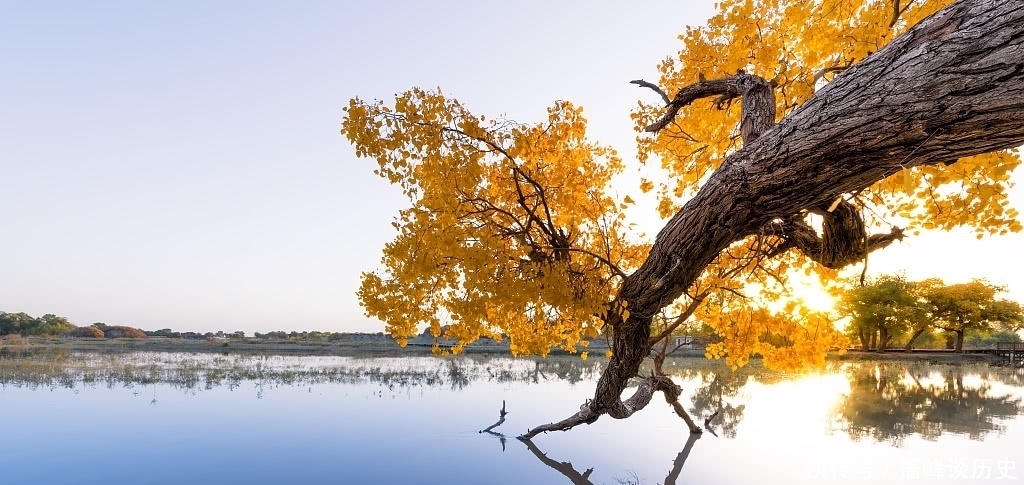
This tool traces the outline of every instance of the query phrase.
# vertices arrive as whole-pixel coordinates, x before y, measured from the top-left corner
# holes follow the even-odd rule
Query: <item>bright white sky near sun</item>
[[[657,79],[656,63],[679,49],[676,37],[688,25],[702,25],[711,14],[713,1],[530,1],[510,2],[453,1],[283,2],[255,1],[98,2],[3,2],[0,18],[0,219],[5,234],[0,240],[0,311],[63,315],[79,326],[99,321],[151,329],[254,331],[286,330],[381,331],[383,325],[364,317],[355,297],[360,272],[377,268],[381,247],[394,236],[390,223],[403,202],[397,191],[372,175],[373,161],[357,159],[339,132],[342,109],[350,97],[386,98],[411,86],[441,87],[477,112],[530,122],[540,119],[554,99],[567,99],[585,107],[593,138],[617,147],[627,160],[635,151],[629,109],[652,95],[626,83],[633,78]],[[981,275],[1011,286],[1011,297],[1024,301],[1024,277],[1014,270],[1024,238],[1019,235],[976,241],[970,234],[939,234],[912,238],[871,258],[870,272],[904,271],[911,279],[938,275],[953,283]],[[633,185],[621,186],[621,195],[638,193]],[[1024,206],[1019,189],[1013,204]]]

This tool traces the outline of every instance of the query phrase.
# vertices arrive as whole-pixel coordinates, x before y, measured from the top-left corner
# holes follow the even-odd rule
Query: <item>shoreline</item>
[[[263,354],[301,356],[393,357],[434,355],[430,346],[410,344],[403,348],[393,342],[330,342],[243,340],[218,341],[177,339],[68,339],[37,337],[23,337],[12,341],[7,339],[0,340],[0,351],[29,350],[61,350],[103,353],[158,352]],[[843,362],[878,361],[924,361],[935,364],[986,363],[1006,366],[1005,359],[995,355],[984,353],[956,353],[952,351],[931,350],[906,352],[899,350],[879,353],[875,351],[848,350],[842,353],[832,351],[827,355],[826,360]],[[468,346],[462,355],[511,357],[507,347],[494,345],[481,346]],[[703,350],[686,350],[672,353],[669,357],[703,357]],[[591,349],[593,359],[604,359],[603,349]],[[549,356],[574,355],[561,349],[553,349]],[[588,350],[581,346],[579,351]]]

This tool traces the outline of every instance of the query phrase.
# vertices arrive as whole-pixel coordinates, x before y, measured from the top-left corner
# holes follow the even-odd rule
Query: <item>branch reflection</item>
[[[594,471],[592,467],[580,472],[575,469],[571,462],[560,462],[547,456],[531,439],[522,441],[536,458],[547,466],[559,472],[575,485],[593,485],[589,478]],[[685,444],[674,460],[672,466],[662,485],[675,485],[681,473],[683,467],[694,445],[701,435],[697,434],[690,434]]]

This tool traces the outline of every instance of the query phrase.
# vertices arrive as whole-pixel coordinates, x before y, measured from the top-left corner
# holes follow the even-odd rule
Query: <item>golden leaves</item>
[[[704,27],[688,28],[680,37],[681,51],[659,65],[661,77],[657,84],[670,95],[697,81],[732,75],[739,69],[774,81],[778,117],[784,117],[813,96],[817,89],[843,73],[844,68],[864,59],[924,17],[949,4],[953,0],[922,0],[905,3],[895,18],[892,2],[877,0],[727,0],[719,3],[720,11]],[[779,307],[790,298],[786,283],[800,274],[817,278],[834,293],[836,272],[822,267],[793,251],[765,260],[757,260],[757,248],[773,245],[771,235],[758,235],[733,245],[706,269],[689,294],[704,295],[706,301],[694,317],[713,328],[721,341],[708,347],[708,357],[723,357],[732,365],[742,365],[751,355],[760,354],[770,366],[795,367],[801,360],[815,363],[830,345],[839,345],[840,336],[814,314],[791,304]],[[1018,152],[998,152],[968,158],[949,165],[928,165],[900,171],[858,194],[847,194],[847,199],[861,209],[868,220],[869,231],[888,232],[891,224],[906,228],[910,234],[921,229],[949,229],[962,226],[971,227],[979,237],[1021,231],[1018,211],[1007,205],[1011,171],[1021,163]],[[738,131],[740,103],[718,103],[707,99],[684,107],[670,125],[655,136],[638,139],[641,161],[658,161],[669,179],[658,184],[642,178],[639,189],[656,197],[658,213],[664,218],[670,217],[691,197],[726,157],[742,147]],[[640,104],[632,115],[639,130],[664,113],[660,101]]]
[[[411,204],[395,218],[396,237],[384,247],[380,272],[364,274],[358,296],[368,315],[381,319],[400,343],[427,327],[434,336],[457,340],[454,352],[478,338],[508,338],[513,354],[544,354],[556,346],[571,350],[602,333],[603,316],[630,319],[625,302],[615,299],[620,277],[641,263],[649,247],[631,240],[623,213],[636,199],[611,195],[610,183],[625,167],[614,150],[587,139],[582,108],[567,102],[554,103],[538,123],[525,124],[477,115],[440,91],[416,88],[397,94],[391,103],[350,100],[341,129],[359,156],[374,159],[378,175],[401,188]],[[876,0],[726,0],[705,28],[689,28],[680,36],[681,51],[661,64],[659,85],[670,94],[701,79],[730,75],[741,69],[774,81],[778,116],[786,116],[832,79],[950,0],[919,0],[894,17],[891,2]],[[743,365],[753,355],[762,355],[767,364],[788,369],[818,363],[827,349],[846,345],[825,317],[789,300],[786,282],[800,272],[826,283],[837,275],[793,251],[762,258],[780,239],[767,232],[734,244],[705,270],[687,296],[701,305],[692,318],[713,329],[721,340],[707,347],[708,357],[724,357],[733,366]],[[1006,205],[1010,172],[1021,163],[1017,153],[996,153],[969,158],[950,165],[928,165],[901,171],[858,194],[844,194],[849,201],[873,216],[875,226],[894,218],[910,230],[970,226],[980,235],[1021,231],[1018,212]],[[668,177],[663,180],[640,179],[640,192],[656,198],[659,215],[671,217],[728,155],[742,147],[738,129],[739,103],[700,100],[683,109],[673,123],[654,137],[640,137],[638,162],[657,161]],[[663,106],[642,103],[632,115],[639,128],[661,115]]]
[[[393,105],[354,99],[347,108],[342,130],[360,156],[372,158],[378,163],[377,174],[401,187],[411,205],[396,218],[397,237],[385,246],[380,272],[364,274],[358,297],[369,315],[385,321],[388,332],[400,340],[417,334],[420,328],[429,327],[434,335],[455,340],[454,352],[481,337],[508,338],[513,354],[544,354],[557,345],[569,350],[600,333],[602,315],[623,270],[637,265],[645,247],[629,242],[616,199],[606,191],[612,178],[623,169],[615,151],[587,140],[582,108],[560,101],[548,109],[545,121],[531,125],[473,115],[460,103],[438,92],[415,88],[396,96]]]

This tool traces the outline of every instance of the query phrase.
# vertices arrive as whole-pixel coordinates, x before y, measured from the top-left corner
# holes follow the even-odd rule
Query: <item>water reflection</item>
[[[523,441],[532,454],[543,464],[559,472],[575,485],[594,485],[589,476],[594,472],[594,468],[588,468],[582,472],[578,471],[570,462],[560,462],[551,458],[546,454],[532,441]],[[684,446],[673,461],[673,465],[662,483],[666,485],[675,485],[685,463],[694,445],[701,435],[697,434],[690,434]],[[618,480],[620,484],[639,485],[640,479],[634,475],[633,477]]]
[[[724,365],[695,357],[666,361],[666,368],[684,390],[683,398],[693,416],[709,430],[702,436],[688,436],[682,423],[665,409],[653,404],[623,425],[607,418],[592,426],[523,443],[510,436],[568,409],[550,402],[561,394],[584,400],[602,371],[603,359],[583,360],[570,356],[534,360],[477,356],[384,358],[267,356],[218,354],[132,353],[113,355],[71,352],[13,352],[0,348],[0,400],[14,414],[40,409],[44,415],[58,419],[74,406],[146,419],[124,423],[168,423],[160,432],[167,442],[189,441],[183,433],[210,413],[203,427],[220,431],[203,435],[220,449],[247,448],[255,464],[269,459],[268,446],[277,454],[333,452],[318,462],[347,477],[348,483],[399,483],[378,477],[386,472],[419,484],[422,476],[406,475],[399,468],[371,469],[366,464],[398,453],[410,459],[422,459],[419,470],[450,456],[471,456],[481,470],[460,483],[605,483],[734,483],[738,482],[819,483],[795,458],[818,465],[840,457],[880,464],[874,476],[887,473],[875,450],[906,458],[906,464],[922,458],[1004,460],[1003,450],[1022,445],[1019,415],[1024,414],[1024,370],[974,365],[960,366],[917,363],[834,363],[819,376],[772,373],[752,364],[734,373]],[[69,449],[87,448],[95,433],[109,434],[110,429],[89,428],[68,414],[54,429],[85,427],[78,441],[69,441]],[[132,452],[135,427],[125,426],[121,440],[107,444]],[[37,430],[25,426],[9,443],[37,439]],[[176,459],[194,461],[214,452],[177,451]],[[916,436],[943,443],[941,452],[921,448]],[[969,455],[954,455],[952,449],[968,439],[975,441]],[[649,475],[642,479],[621,472],[636,467]],[[720,467],[720,456],[727,456],[741,466]],[[487,475],[504,466],[511,470],[507,477]],[[113,394],[132,397],[112,406]],[[496,437],[501,450],[481,441]],[[82,394],[33,392],[66,389]],[[491,423],[498,424],[485,435],[476,433]],[[874,442],[890,443],[904,448],[877,447]],[[176,475],[165,483],[188,481]],[[338,462],[336,457],[352,455],[349,462]],[[433,446],[401,445],[429,441]],[[789,423],[782,434],[779,423]],[[0,444],[0,466],[5,449]]]
[[[704,428],[716,436],[720,434],[729,438],[735,438],[739,423],[742,419],[746,405],[737,400],[737,396],[741,390],[754,375],[749,371],[711,370],[706,370],[702,372],[696,372],[699,382],[691,397],[691,407],[688,411],[694,416],[699,417],[704,416]]]
[[[1004,430],[1002,421],[1020,415],[1024,410],[1022,399],[1005,386],[1001,391],[992,389],[995,382],[1020,387],[1020,372],[1007,369],[998,370],[957,366],[933,366],[880,363],[852,366],[847,370],[850,389],[836,407],[834,427],[857,439],[869,437],[877,441],[887,441],[899,446],[907,436],[916,435],[929,440],[935,440],[944,433],[962,434],[973,440],[980,440],[987,434]]]
[[[330,383],[347,384],[375,383],[392,392],[417,387],[438,387],[458,391],[475,382],[512,383],[568,382],[572,384],[597,379],[602,365],[594,360],[587,362],[575,357],[540,359],[523,359],[480,357],[451,357],[367,358],[307,356],[265,356],[222,354],[138,352],[119,354],[104,354],[68,351],[15,351],[0,347],[0,386],[34,389],[76,388],[81,386],[130,387],[157,383],[192,392],[224,386],[234,391],[243,381],[255,382],[259,398],[265,388],[284,386],[305,386]]]

